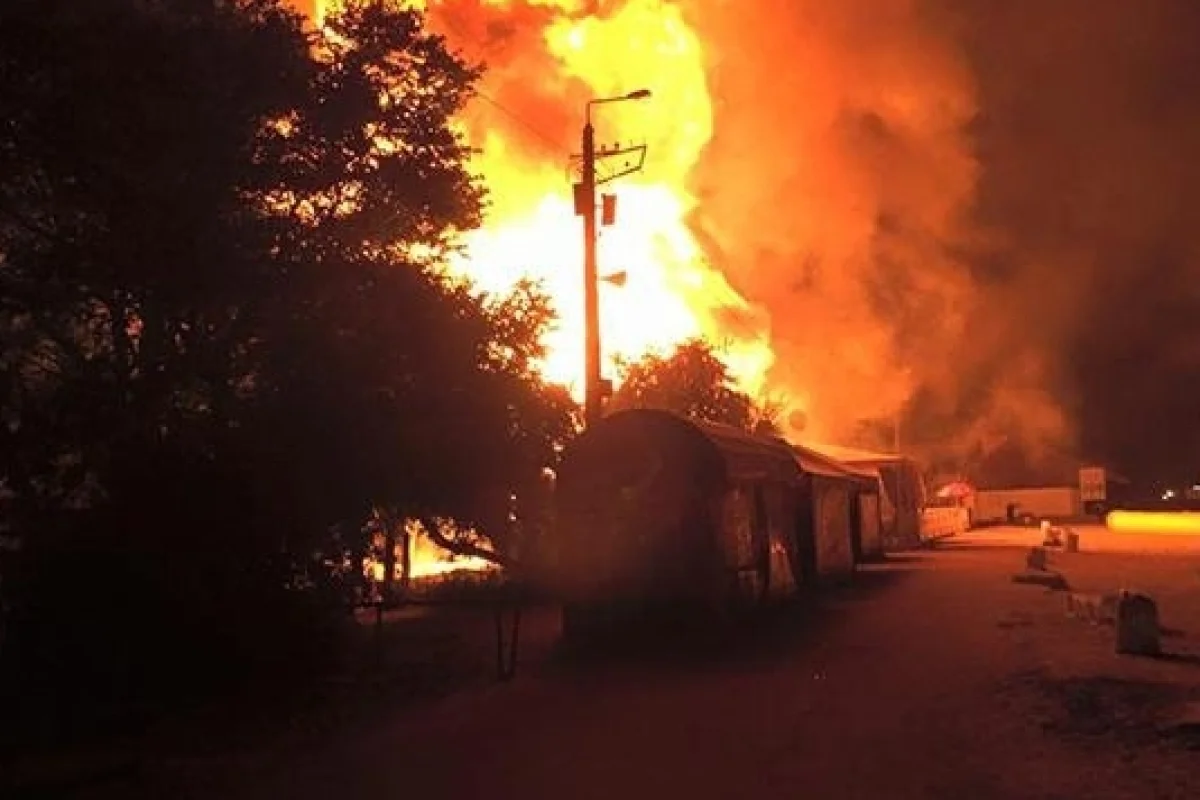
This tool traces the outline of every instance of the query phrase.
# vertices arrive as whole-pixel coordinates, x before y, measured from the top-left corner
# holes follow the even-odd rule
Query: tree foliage
[[[569,397],[542,384],[534,368],[551,309],[532,285],[504,297],[482,297],[444,271],[458,233],[479,224],[484,188],[465,166],[467,150],[451,125],[480,73],[424,28],[421,14],[388,3],[354,2],[330,19],[328,35],[313,34],[276,0],[12,0],[0,5],[0,434],[0,535],[16,547],[0,548],[0,591],[11,614],[0,649],[0,667],[131,690],[151,676],[180,678],[172,654],[223,654],[225,668],[253,662],[280,669],[295,662],[296,647],[329,653],[309,625],[317,586],[364,545],[355,532],[374,506],[417,517],[455,519],[484,537],[482,546],[504,554],[512,496],[535,484],[573,422]],[[83,680],[85,660],[94,655],[94,681]]]
[[[737,389],[732,375],[711,344],[700,337],[682,342],[667,354],[651,353],[636,361],[623,364],[621,385],[614,394],[610,406],[614,410],[629,408],[653,408],[671,411],[690,418],[714,422],[769,435],[779,435],[777,422],[781,407],[771,402],[757,403],[747,394]]]

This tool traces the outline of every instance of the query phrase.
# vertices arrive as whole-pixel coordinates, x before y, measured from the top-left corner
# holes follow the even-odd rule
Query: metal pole
[[[601,386],[600,345],[597,260],[596,247],[596,202],[595,195],[596,183],[594,129],[590,119],[590,107],[582,135],[582,180],[584,199],[584,271],[585,377],[585,424],[589,427],[601,418]]]

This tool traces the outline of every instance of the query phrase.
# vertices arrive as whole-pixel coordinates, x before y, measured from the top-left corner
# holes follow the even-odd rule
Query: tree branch
[[[480,558],[507,569],[513,569],[518,565],[509,557],[491,549],[482,547],[471,542],[461,541],[449,538],[443,532],[436,519],[428,516],[421,516],[419,520],[430,540],[447,551],[460,555]]]

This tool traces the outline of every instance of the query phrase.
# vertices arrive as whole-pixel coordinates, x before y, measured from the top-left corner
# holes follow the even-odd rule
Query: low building
[[[978,524],[1015,523],[1027,517],[1037,520],[1046,519],[1068,519],[1083,514],[1079,488],[1071,486],[1049,486],[1042,487],[978,488],[973,497],[972,518]]]
[[[800,469],[804,476],[799,494],[802,506],[800,528],[801,549],[808,551],[811,562],[808,571],[826,580],[848,577],[854,570],[856,563],[856,540],[860,535],[856,520],[860,479],[844,466],[804,446],[791,445]]]
[[[914,460],[901,454],[887,454],[834,445],[807,443],[807,447],[848,467],[858,470],[877,472],[881,480],[885,497],[881,497],[881,502],[891,506],[894,512],[890,519],[885,513],[883,523],[883,545],[886,550],[900,550],[921,545],[921,514],[925,504],[926,492],[921,472]]]
[[[1079,463],[1060,456],[1050,464],[1035,470],[986,473],[976,480],[976,490],[969,499],[973,519],[979,524],[1014,523],[1042,520],[1066,520],[1088,516],[1102,516],[1121,495],[1129,482],[1123,477],[1103,467]]]

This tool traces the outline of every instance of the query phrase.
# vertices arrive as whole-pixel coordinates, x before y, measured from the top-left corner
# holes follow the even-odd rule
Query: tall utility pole
[[[589,427],[600,419],[603,400],[601,390],[601,351],[599,329],[599,293],[597,259],[596,205],[596,180],[594,130],[590,116],[591,105],[589,103],[582,135],[582,169],[581,184],[584,231],[584,262],[583,267],[585,336],[584,371],[585,398],[584,413],[585,425]]]
[[[599,325],[599,279],[597,263],[597,215],[596,186],[640,170],[643,166],[646,152],[646,145],[604,148],[597,153],[591,116],[593,106],[610,103],[648,99],[651,95],[650,90],[640,89],[618,97],[594,99],[586,104],[580,159],[581,163],[581,180],[575,187],[575,213],[584,217],[584,254],[583,277],[584,282],[585,372],[585,424],[589,427],[601,417],[604,393],[601,366],[601,349]],[[636,165],[630,162],[617,172],[598,178],[596,168],[598,159],[636,155],[640,156]]]

